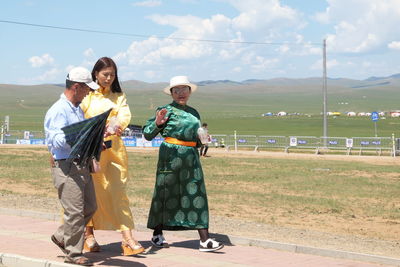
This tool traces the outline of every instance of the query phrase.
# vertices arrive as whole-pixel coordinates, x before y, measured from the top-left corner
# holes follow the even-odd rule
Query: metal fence
[[[44,138],[45,140],[44,132],[40,131],[33,131],[15,130],[11,130],[1,135],[0,143],[5,144],[44,144]]]
[[[226,147],[227,141],[227,135],[218,135],[216,134],[211,136],[211,146],[218,148],[219,147],[223,148]]]
[[[313,150],[317,153],[319,153],[323,150],[337,150],[346,152],[348,155],[354,152],[360,155],[364,152],[376,152],[376,154],[381,155],[385,151],[394,157],[400,153],[400,139],[395,139],[394,136],[390,137],[353,137],[349,138],[345,137],[325,137],[303,136],[292,136],[288,137],[284,136],[271,136],[239,135],[213,135],[216,144],[221,142],[217,140],[224,140],[227,150],[236,150],[243,148],[251,148],[255,151],[262,149],[282,148],[286,152],[290,153],[290,150]]]
[[[282,148],[286,149],[287,147],[288,142],[289,138],[284,136],[259,136],[258,139],[258,148],[267,148],[265,149],[272,148]]]
[[[287,153],[289,148],[309,149],[314,149],[318,148],[322,146],[321,142],[321,138],[319,138],[311,136],[291,136],[289,139],[289,145],[287,149],[286,148]]]
[[[237,147],[248,147],[252,148],[257,149],[258,145],[258,140],[257,136],[253,135],[230,135],[228,139],[229,140],[229,144],[226,146],[227,150],[230,150],[233,146],[237,151]]]
[[[312,150],[319,154],[321,150],[337,150],[346,152],[347,154],[356,153],[361,155],[365,152],[373,152],[381,156],[384,151],[390,153],[390,155],[395,156],[400,154],[400,138],[390,137],[330,137],[300,136],[290,136],[244,135],[227,135],[213,134],[211,136],[210,147],[221,148],[225,148],[228,150],[251,149],[255,151],[273,149],[281,149],[287,152],[298,150]],[[0,143],[7,144],[45,144],[45,137],[43,131],[33,131],[13,130],[1,135]],[[146,147],[155,146],[159,146],[163,139],[159,136],[157,140],[149,141],[145,141],[141,133],[134,133],[133,135],[125,136],[124,140],[127,146],[141,146]]]
[[[397,138],[395,142],[395,155],[399,155],[400,153],[400,138]]]
[[[390,138],[390,137],[353,137],[352,139],[353,141],[353,145],[351,149],[354,149],[359,150],[359,154],[361,155],[362,151],[374,150],[375,151],[380,155],[382,152],[382,150],[393,150],[392,153],[395,154],[394,152],[396,151],[395,144],[396,143],[394,137]]]

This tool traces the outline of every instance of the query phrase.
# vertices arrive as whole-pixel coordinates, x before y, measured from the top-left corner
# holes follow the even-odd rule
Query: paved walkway
[[[85,253],[92,260],[96,266],[197,266],[266,266],[327,267],[331,266],[362,267],[374,267],[383,265],[366,262],[372,258],[365,257],[365,262],[292,252],[259,247],[227,244],[224,249],[213,253],[203,253],[198,251],[198,239],[185,237],[175,232],[166,232],[165,235],[170,244],[170,248],[164,249],[158,249],[152,248],[149,239],[151,232],[143,229],[143,231],[135,232],[142,245],[148,248],[148,253],[138,256],[121,256],[120,243],[121,236],[118,232],[110,231],[96,231],[97,240],[101,244],[102,252],[98,253]],[[50,241],[50,237],[60,223],[50,218],[38,218],[44,217],[32,212],[28,218],[11,214],[3,209],[0,213],[0,266],[15,267],[48,267],[77,266],[64,264],[61,251]],[[388,263],[400,266],[400,260]],[[229,240],[229,236],[224,239]]]

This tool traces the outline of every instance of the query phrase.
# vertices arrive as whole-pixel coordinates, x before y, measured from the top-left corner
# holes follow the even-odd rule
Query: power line
[[[4,20],[0,20],[0,23],[4,23],[43,28],[48,28],[53,29],[84,32],[103,34],[113,35],[126,36],[141,38],[147,38],[154,37],[162,39],[166,39],[184,41],[202,42],[221,43],[241,44],[262,45],[303,45],[322,46],[318,43],[309,43],[305,44],[286,42],[264,42],[242,41],[219,40],[207,39],[196,39],[186,38],[172,37],[157,35],[145,35],[129,33],[125,33],[105,31],[94,30],[78,28],[65,27],[49,25],[37,24],[21,22]]]

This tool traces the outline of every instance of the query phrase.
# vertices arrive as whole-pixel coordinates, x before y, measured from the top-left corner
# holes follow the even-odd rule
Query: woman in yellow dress
[[[121,231],[122,235],[122,243],[121,247],[124,255],[132,255],[140,253],[145,250],[133,236],[131,231],[134,227],[133,219],[125,189],[128,177],[128,162],[126,149],[120,136],[122,132],[128,125],[131,119],[131,113],[125,95],[122,91],[118,80],[116,63],[110,58],[106,57],[102,57],[95,64],[92,71],[92,78],[99,84],[100,88],[92,92],[82,101],[81,106],[86,118],[90,118],[113,108],[108,119],[108,126],[105,133],[105,143],[111,143],[111,147],[107,148],[102,151],[99,164],[101,169],[92,175],[95,188],[97,204],[98,208],[92,219],[86,226],[84,249],[87,251],[93,252],[100,251],[100,247],[94,237],[94,229],[99,230],[114,230]]]

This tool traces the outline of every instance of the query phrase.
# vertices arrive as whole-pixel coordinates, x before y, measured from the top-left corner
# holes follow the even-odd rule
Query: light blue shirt
[[[79,106],[75,107],[66,97],[63,92],[59,100],[53,104],[46,114],[44,122],[44,127],[46,138],[46,144],[54,159],[58,160],[62,159],[66,159],[70,156],[71,148],[66,142],[65,135],[61,128],[68,125],[84,120],[84,114],[82,110]]]

